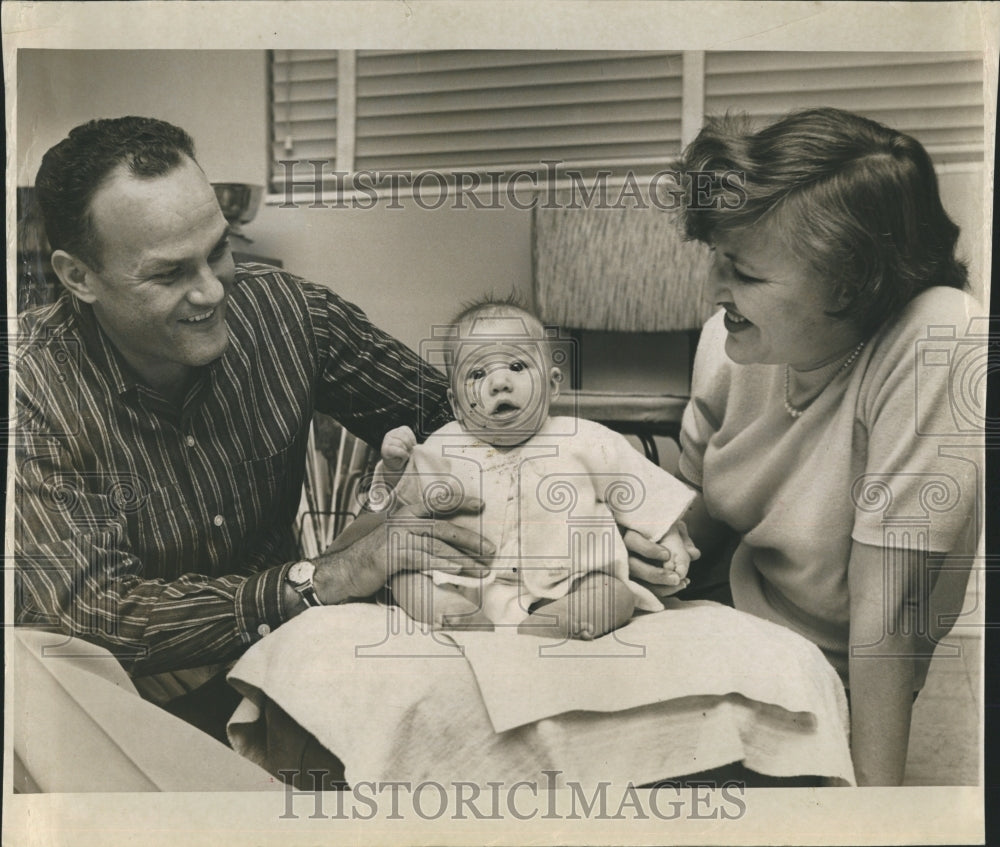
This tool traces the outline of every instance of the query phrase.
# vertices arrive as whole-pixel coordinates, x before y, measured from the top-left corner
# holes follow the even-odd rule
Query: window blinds
[[[333,166],[336,150],[337,116],[337,51],[301,51],[282,50],[272,51],[270,66],[272,175],[280,180],[284,169],[276,164],[281,160],[329,160]]]
[[[285,173],[278,160],[325,159],[332,170],[542,170],[542,160],[559,161],[563,169],[653,172],[666,166],[680,150],[683,103],[682,53],[566,51],[365,51],[357,51],[353,68],[338,79],[337,51],[275,51],[271,58],[273,173],[276,191]],[[918,137],[938,164],[984,160],[984,108],[981,58],[970,53],[720,52],[705,53],[703,84],[692,87],[704,96],[705,114],[744,110],[764,123],[796,108],[823,105],[851,109]],[[340,147],[354,152],[337,163],[338,83],[353,95],[354,138]]]
[[[494,166],[537,168],[542,160],[557,160],[573,167],[665,161],[679,150],[681,107],[681,54],[547,51],[475,51],[391,52],[359,51],[357,58],[357,121],[355,163],[357,169],[423,169],[482,168]]]
[[[870,53],[720,52],[705,54],[705,113],[718,115],[728,110],[744,110],[765,124],[796,108],[827,106],[853,111],[916,137],[926,148],[936,163],[984,160],[984,107],[981,60],[975,53]]]

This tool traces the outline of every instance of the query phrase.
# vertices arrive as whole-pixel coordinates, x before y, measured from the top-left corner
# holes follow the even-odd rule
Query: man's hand
[[[700,557],[700,552],[693,544],[683,521],[678,521],[659,543],[653,542],[633,530],[627,530],[622,538],[629,553],[630,577],[643,582],[661,599],[683,590],[691,582],[686,578],[690,562]]]
[[[330,548],[313,561],[316,566],[314,585],[323,604],[333,604],[371,596],[396,573],[403,570],[438,571],[478,576],[486,570],[495,551],[492,545],[477,533],[437,518],[424,505],[418,504],[404,507],[393,513],[363,513],[336,538]],[[476,514],[482,510],[483,504],[480,500],[466,499],[457,511]]]

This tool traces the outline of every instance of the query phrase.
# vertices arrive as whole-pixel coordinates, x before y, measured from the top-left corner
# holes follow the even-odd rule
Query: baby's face
[[[456,418],[464,430],[495,446],[508,447],[522,443],[536,433],[547,419],[551,400],[557,395],[561,375],[558,369],[549,365],[546,342],[540,327],[532,327],[526,317],[477,317],[471,327],[464,323],[460,328],[460,335],[452,347],[453,363],[449,395]]]

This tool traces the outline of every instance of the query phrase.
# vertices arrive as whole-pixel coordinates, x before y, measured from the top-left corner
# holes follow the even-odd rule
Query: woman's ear
[[[835,309],[840,310],[845,309],[857,298],[859,291],[859,287],[856,283],[850,282],[837,284],[834,291]]]
[[[51,263],[54,271],[66,288],[75,296],[83,302],[92,303],[96,300],[97,296],[93,289],[93,272],[87,264],[78,258],[63,250],[55,250],[51,257]]]

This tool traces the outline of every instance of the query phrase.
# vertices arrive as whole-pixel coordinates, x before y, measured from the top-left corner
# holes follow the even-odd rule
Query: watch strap
[[[311,581],[310,582],[298,585],[292,584],[293,589],[300,595],[307,606],[320,606],[324,605],[320,599]]]

